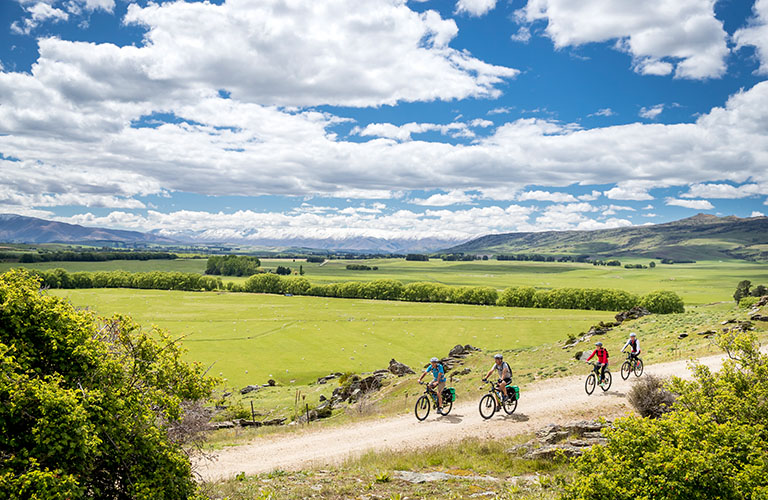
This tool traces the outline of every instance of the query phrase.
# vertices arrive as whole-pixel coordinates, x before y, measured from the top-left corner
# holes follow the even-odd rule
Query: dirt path
[[[248,444],[227,448],[219,452],[216,460],[196,463],[196,469],[205,480],[228,479],[239,473],[254,474],[278,469],[291,470],[339,464],[348,458],[372,450],[406,450],[459,441],[469,436],[495,438],[535,431],[549,423],[562,423],[572,420],[598,416],[615,417],[631,411],[625,397],[636,377],[632,375],[628,381],[620,380],[619,366],[612,366],[613,384],[608,392],[602,393],[598,387],[591,397],[584,392],[584,375],[545,381],[528,386],[521,393],[521,398],[517,411],[511,416],[497,414],[487,421],[479,417],[478,400],[456,402],[450,415],[443,417],[431,413],[425,421],[419,422],[415,418],[411,407],[405,415],[352,424],[341,427],[307,429],[293,434],[262,437]],[[645,372],[662,376],[690,376],[686,360],[645,366]],[[723,356],[712,356],[699,360],[716,370],[722,365]]]

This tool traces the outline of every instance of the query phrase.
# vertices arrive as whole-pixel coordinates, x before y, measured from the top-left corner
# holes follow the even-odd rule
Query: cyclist
[[[421,375],[418,381],[420,384],[427,373],[432,373],[433,377],[433,381],[428,383],[429,387],[430,387],[437,392],[438,402],[438,408],[442,408],[442,393],[445,387],[446,381],[444,368],[437,357],[431,357],[430,364]]]
[[[498,373],[498,383],[497,387],[503,396],[502,401],[505,401],[508,397],[506,387],[507,384],[511,383],[511,370],[509,364],[503,360],[503,354],[494,354],[494,364],[483,379],[485,381],[490,377],[495,369]]]
[[[596,349],[592,352],[585,362],[589,362],[592,358],[592,357],[597,356],[598,362],[596,366],[601,368],[600,375],[600,383],[602,384],[604,380],[605,376],[605,371],[609,362],[609,355],[607,350],[603,346],[602,342],[595,342]]]
[[[631,348],[629,355],[630,362],[634,360],[639,356],[640,352],[639,342],[637,336],[635,332],[631,332],[628,340],[624,346],[622,347],[621,352],[623,353],[627,347]]]

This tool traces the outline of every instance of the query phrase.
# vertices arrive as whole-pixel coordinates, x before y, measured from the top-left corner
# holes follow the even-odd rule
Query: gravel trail
[[[499,438],[534,431],[549,423],[563,423],[573,420],[600,416],[615,417],[631,412],[625,396],[636,378],[633,374],[627,381],[622,381],[619,372],[620,363],[611,365],[613,380],[612,388],[604,394],[598,387],[590,397],[584,392],[584,381],[588,371],[586,365],[583,375],[543,381],[528,386],[521,390],[521,398],[516,412],[511,416],[497,414],[489,420],[483,420],[478,413],[478,400],[462,401],[459,393],[450,416],[436,416],[433,409],[423,423],[415,419],[412,406],[404,415],[355,423],[339,427],[311,427],[294,433],[261,437],[247,444],[230,447],[219,451],[214,461],[197,461],[194,465],[205,481],[230,478],[241,472],[251,475],[277,469],[290,470],[336,465],[349,458],[371,450],[407,450],[460,441],[467,437]],[[690,376],[687,360],[645,366],[645,373],[663,376]],[[716,370],[722,365],[723,356],[712,356],[699,359],[702,363]]]

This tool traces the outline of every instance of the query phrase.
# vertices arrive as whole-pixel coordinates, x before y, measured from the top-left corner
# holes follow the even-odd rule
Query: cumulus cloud
[[[757,211],[753,211],[750,216],[751,217],[764,217],[765,215],[764,213]]]
[[[521,26],[516,33],[513,34],[509,37],[514,41],[525,43],[529,43],[531,36],[530,28],[526,26]]]
[[[540,201],[549,201],[561,203],[568,202],[575,202],[578,200],[572,195],[567,193],[557,192],[552,192],[537,190],[529,191],[522,193],[517,197],[518,201],[529,201],[533,200]]]
[[[301,2],[230,0],[223,4],[174,2],[161,4],[149,3],[146,7],[130,4],[123,22],[142,26],[147,30],[144,46],[134,51],[120,51],[119,58],[141,70],[140,78],[186,86],[198,85],[230,91],[232,97],[243,101],[292,106],[336,105],[361,106],[392,104],[403,101],[426,101],[499,96],[498,85],[518,74],[518,70],[488,64],[448,45],[459,31],[454,20],[441,18],[436,11],[414,12],[401,0],[340,0],[317,2]]]
[[[714,207],[709,201],[705,200],[685,200],[670,198],[665,199],[665,205],[678,206],[686,208],[701,210],[710,210],[714,208]]]
[[[476,198],[472,195],[469,195],[460,190],[453,190],[444,194],[435,194],[425,199],[415,199],[410,202],[414,204],[426,206],[446,206],[471,203]]]
[[[597,42],[617,41],[616,47],[630,54],[636,62],[632,65],[639,73],[654,74],[669,74],[674,70],[675,77],[697,79],[720,77],[724,74],[726,67],[725,60],[729,52],[726,41],[727,37],[721,22],[715,16],[714,8],[715,0],[650,0],[642,3],[642,8],[635,8],[626,2],[606,2],[602,0],[530,0],[518,14],[519,18],[530,23],[540,20],[547,21],[545,32],[558,48]]]
[[[743,198],[763,194],[768,194],[768,185],[760,185],[752,183],[739,186],[734,186],[729,184],[715,183],[709,183],[705,184],[695,184],[690,187],[688,191],[680,196],[686,198],[712,198],[735,199]]]
[[[647,191],[652,187],[654,183],[641,181],[626,181],[618,183],[615,187],[603,192],[603,195],[610,199],[625,200],[633,200],[638,201],[655,199]]]
[[[466,13],[472,16],[482,16],[494,8],[497,0],[458,0],[456,4],[456,13]]]
[[[593,201],[598,199],[602,194],[600,191],[594,190],[591,193],[580,195],[577,198],[582,201]]]
[[[768,74],[768,0],[756,0],[753,6],[753,10],[754,16],[747,27],[738,30],[734,33],[733,38],[737,48],[742,48],[748,46],[753,46],[760,61],[760,65],[757,71],[760,74]]]
[[[628,206],[614,205],[612,204],[608,206],[601,208],[603,215],[614,215],[620,211],[636,211],[633,207]]]
[[[639,116],[643,118],[650,119],[652,120],[657,118],[664,110],[664,104],[658,104],[648,108],[644,107],[643,106],[639,112]]]
[[[471,138],[476,135],[470,130],[468,124],[460,122],[453,122],[448,124],[418,123],[411,122],[400,126],[387,123],[373,123],[363,127],[354,127],[350,133],[354,135],[380,137],[394,139],[400,141],[408,141],[412,140],[412,134],[423,133],[433,131],[456,138],[460,137],[467,138]],[[487,127],[493,125],[493,122],[477,119],[469,124],[474,127]]]
[[[33,3],[24,9],[28,15],[21,22],[15,21],[11,24],[11,31],[17,34],[22,34],[27,35],[45,21],[60,22],[69,20],[69,15],[64,11],[54,7],[48,3],[42,1]]]

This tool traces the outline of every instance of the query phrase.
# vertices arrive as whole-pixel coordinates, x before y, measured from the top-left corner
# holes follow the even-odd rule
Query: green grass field
[[[525,309],[448,304],[430,304],[248,294],[112,289],[87,289],[83,290],[53,290],[49,293],[67,298],[77,307],[89,307],[101,315],[128,314],[144,326],[157,325],[167,329],[175,336],[183,336],[189,359],[215,365],[211,373],[227,378],[227,386],[236,387],[265,382],[271,377],[283,384],[304,384],[335,371],[363,372],[387,367],[390,359],[394,358],[411,366],[423,365],[432,356],[444,356],[455,344],[473,344],[488,349],[508,349],[525,348],[562,340],[570,333],[577,333],[600,321],[612,319],[612,312]]]
[[[425,262],[410,262],[403,259],[375,259],[363,261],[332,260],[322,265],[302,261],[263,259],[261,267],[274,269],[278,265],[285,265],[297,270],[301,264],[309,281],[316,283],[329,283],[347,281],[365,281],[382,278],[396,279],[402,282],[429,281],[453,285],[478,285],[491,286],[500,290],[512,286],[528,285],[538,288],[573,287],[586,288],[614,288],[642,294],[661,289],[677,292],[689,306],[730,300],[738,282],[747,278],[755,284],[768,284],[768,265],[744,261],[704,261],[693,264],[658,265],[651,269],[630,269],[575,263],[551,263],[500,261],[447,262],[436,260]],[[125,270],[132,272],[160,270],[203,273],[207,264],[205,259],[178,259],[171,261],[156,260],[148,261],[116,261],[92,263],[56,262],[24,265],[32,269],[48,269],[60,267],[72,272],[79,271]],[[377,271],[346,271],[346,265],[351,262],[380,267]],[[649,263],[647,259],[622,259],[623,263]],[[0,263],[0,273],[19,264]],[[246,278],[222,277],[224,281],[244,282]]]

